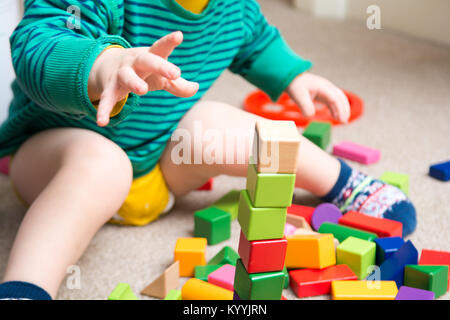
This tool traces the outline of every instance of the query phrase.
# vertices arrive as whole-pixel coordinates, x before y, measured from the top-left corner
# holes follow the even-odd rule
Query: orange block
[[[331,266],[336,264],[336,255],[335,251],[334,238],[332,234],[307,234],[303,235],[294,235],[287,237],[288,242],[285,262],[286,268],[307,268],[320,269]]]
[[[174,253],[174,261],[179,261],[179,273],[181,277],[194,277],[194,272],[195,266],[202,265],[206,265],[206,258],[207,238],[179,238],[176,243]]]

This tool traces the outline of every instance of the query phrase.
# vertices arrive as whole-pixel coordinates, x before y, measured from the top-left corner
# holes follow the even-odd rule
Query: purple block
[[[435,295],[434,292],[426,290],[414,288],[406,286],[401,286],[395,299],[396,300],[434,300]]]
[[[334,205],[330,203],[324,203],[317,206],[314,211],[311,220],[312,225],[315,230],[318,230],[322,224],[322,223],[327,222],[338,224],[339,219],[342,217],[342,213],[339,208],[338,208]]]
[[[9,165],[10,157],[5,157],[0,159],[0,173],[7,175],[9,174]]]
[[[233,300],[241,300],[241,299],[236,292],[237,291],[233,291]]]

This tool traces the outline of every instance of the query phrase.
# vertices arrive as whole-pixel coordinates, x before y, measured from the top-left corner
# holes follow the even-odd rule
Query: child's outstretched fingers
[[[349,119],[350,115],[350,107],[349,102],[342,90],[332,85],[328,86],[324,86],[319,88],[315,99],[324,103],[328,106],[333,117],[340,122],[347,123]]]
[[[315,115],[315,106],[310,93],[307,88],[299,86],[294,90],[292,92],[291,97],[297,104],[305,117],[311,117]]]
[[[181,31],[177,31],[167,35],[157,40],[149,49],[150,52],[154,54],[158,55],[165,59],[167,59],[176,47],[182,43],[183,39],[183,35]]]

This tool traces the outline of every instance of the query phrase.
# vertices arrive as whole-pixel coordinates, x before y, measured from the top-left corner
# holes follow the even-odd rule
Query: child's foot
[[[368,176],[367,175],[349,167],[345,162],[339,159],[341,166],[339,177],[335,185],[329,193],[321,199],[327,202],[331,202],[341,209],[342,212],[355,211],[376,217],[382,217],[402,222],[403,226],[403,236],[407,236],[415,230],[416,226],[416,212],[414,207],[407,197],[400,189]]]
[[[43,289],[33,284],[27,282],[15,281],[0,283],[0,300],[51,300],[51,296]]]

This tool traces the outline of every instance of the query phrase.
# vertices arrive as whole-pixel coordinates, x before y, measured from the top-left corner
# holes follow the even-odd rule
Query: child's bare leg
[[[12,249],[3,281],[20,281],[29,282],[42,287],[54,298],[69,265],[75,264],[98,229],[113,216],[126,197],[132,181],[132,168],[127,156],[119,147],[109,140],[93,132],[87,130],[67,128],[50,130],[37,134],[24,143],[15,155],[11,166],[11,180],[24,201],[31,204],[21,224]]]

